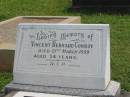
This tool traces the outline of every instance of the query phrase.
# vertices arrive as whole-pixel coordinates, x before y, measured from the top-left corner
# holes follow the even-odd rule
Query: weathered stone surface
[[[130,92],[122,91],[121,90],[121,95],[118,97],[130,97]],[[5,96],[4,97],[10,97],[14,96],[17,92],[18,91],[14,91],[10,93]],[[3,97],[2,95],[3,95],[2,93],[1,96],[0,97]]]
[[[78,96],[64,95],[56,94],[40,93],[36,92],[32,92],[20,91],[14,92],[14,91],[10,93],[6,96],[4,97],[26,97],[24,96],[29,97],[80,97]]]
[[[27,85],[17,84],[13,84],[13,82],[9,84],[5,87],[5,92],[6,94],[10,92],[15,90],[18,91],[27,91],[34,92],[49,93],[60,94],[69,95],[78,96],[93,97],[119,97],[120,93],[120,84],[118,82],[112,81],[111,81],[107,88],[103,91],[99,90],[93,90],[79,89],[69,88],[53,87],[41,86]]]
[[[54,24],[26,23],[22,23],[18,25],[17,42],[15,56],[15,60],[13,74],[13,79],[14,83],[25,84],[38,85],[51,86],[64,87],[75,88],[92,89],[96,89],[103,90],[106,88],[110,81],[110,40],[109,33],[110,31],[109,24]],[[83,84],[78,84],[81,83]]]

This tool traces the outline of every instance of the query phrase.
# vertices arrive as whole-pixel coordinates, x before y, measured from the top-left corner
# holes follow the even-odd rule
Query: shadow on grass
[[[122,15],[128,15],[126,14],[130,15],[130,7],[87,7],[85,8],[68,8],[68,12],[71,13],[73,12],[74,13],[88,14],[102,13],[106,14],[115,15],[119,15],[117,14]]]

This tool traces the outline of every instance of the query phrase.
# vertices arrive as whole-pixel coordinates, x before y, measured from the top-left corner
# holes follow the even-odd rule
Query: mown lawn
[[[10,73],[0,73],[0,90],[8,83],[12,80],[12,74]]]
[[[122,89],[124,89],[130,91],[130,14],[122,14],[124,15],[108,12],[100,12],[92,11],[91,9],[78,12],[69,12],[68,9],[71,5],[71,0],[0,0],[0,21],[5,20],[12,17],[19,16],[29,15],[51,16],[49,15],[56,16],[61,16],[65,15],[70,16],[81,16],[82,22],[83,23],[105,23],[110,24],[111,30],[111,67],[112,79],[117,81],[121,82]],[[12,74],[10,73],[0,73],[0,89],[10,81],[11,81],[12,77]]]

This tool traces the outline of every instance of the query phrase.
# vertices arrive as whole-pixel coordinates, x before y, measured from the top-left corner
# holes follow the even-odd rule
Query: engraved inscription
[[[31,32],[29,36],[31,36],[30,39],[31,40],[30,45],[33,48],[31,49],[37,48],[37,49],[33,55],[33,58],[40,58],[45,60],[44,64],[40,63],[37,65],[52,66],[67,66],[65,65],[72,67],[76,67],[74,68],[80,67],[80,64],[71,64],[73,63],[72,61],[80,59],[76,56],[79,54],[82,55],[86,55],[86,56],[90,54],[92,49],[93,49],[93,39],[94,35],[91,31],[88,35],[88,33],[81,32],[83,33],[70,32],[56,33],[56,31],[52,31],[48,30],[49,31],[41,31],[43,30],[36,32],[32,35],[32,33]],[[70,42],[65,42],[68,41]]]

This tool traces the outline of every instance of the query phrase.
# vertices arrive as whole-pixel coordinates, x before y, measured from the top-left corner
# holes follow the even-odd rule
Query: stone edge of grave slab
[[[67,95],[79,96],[92,97],[119,97],[120,93],[120,83],[113,81],[111,81],[108,86],[105,90],[92,90],[82,89],[66,88],[58,87],[42,86],[30,85],[18,84],[14,84],[12,81],[10,84],[6,85],[5,89],[4,90],[5,94],[10,93],[12,91],[26,91],[33,92],[48,93],[60,94]]]

